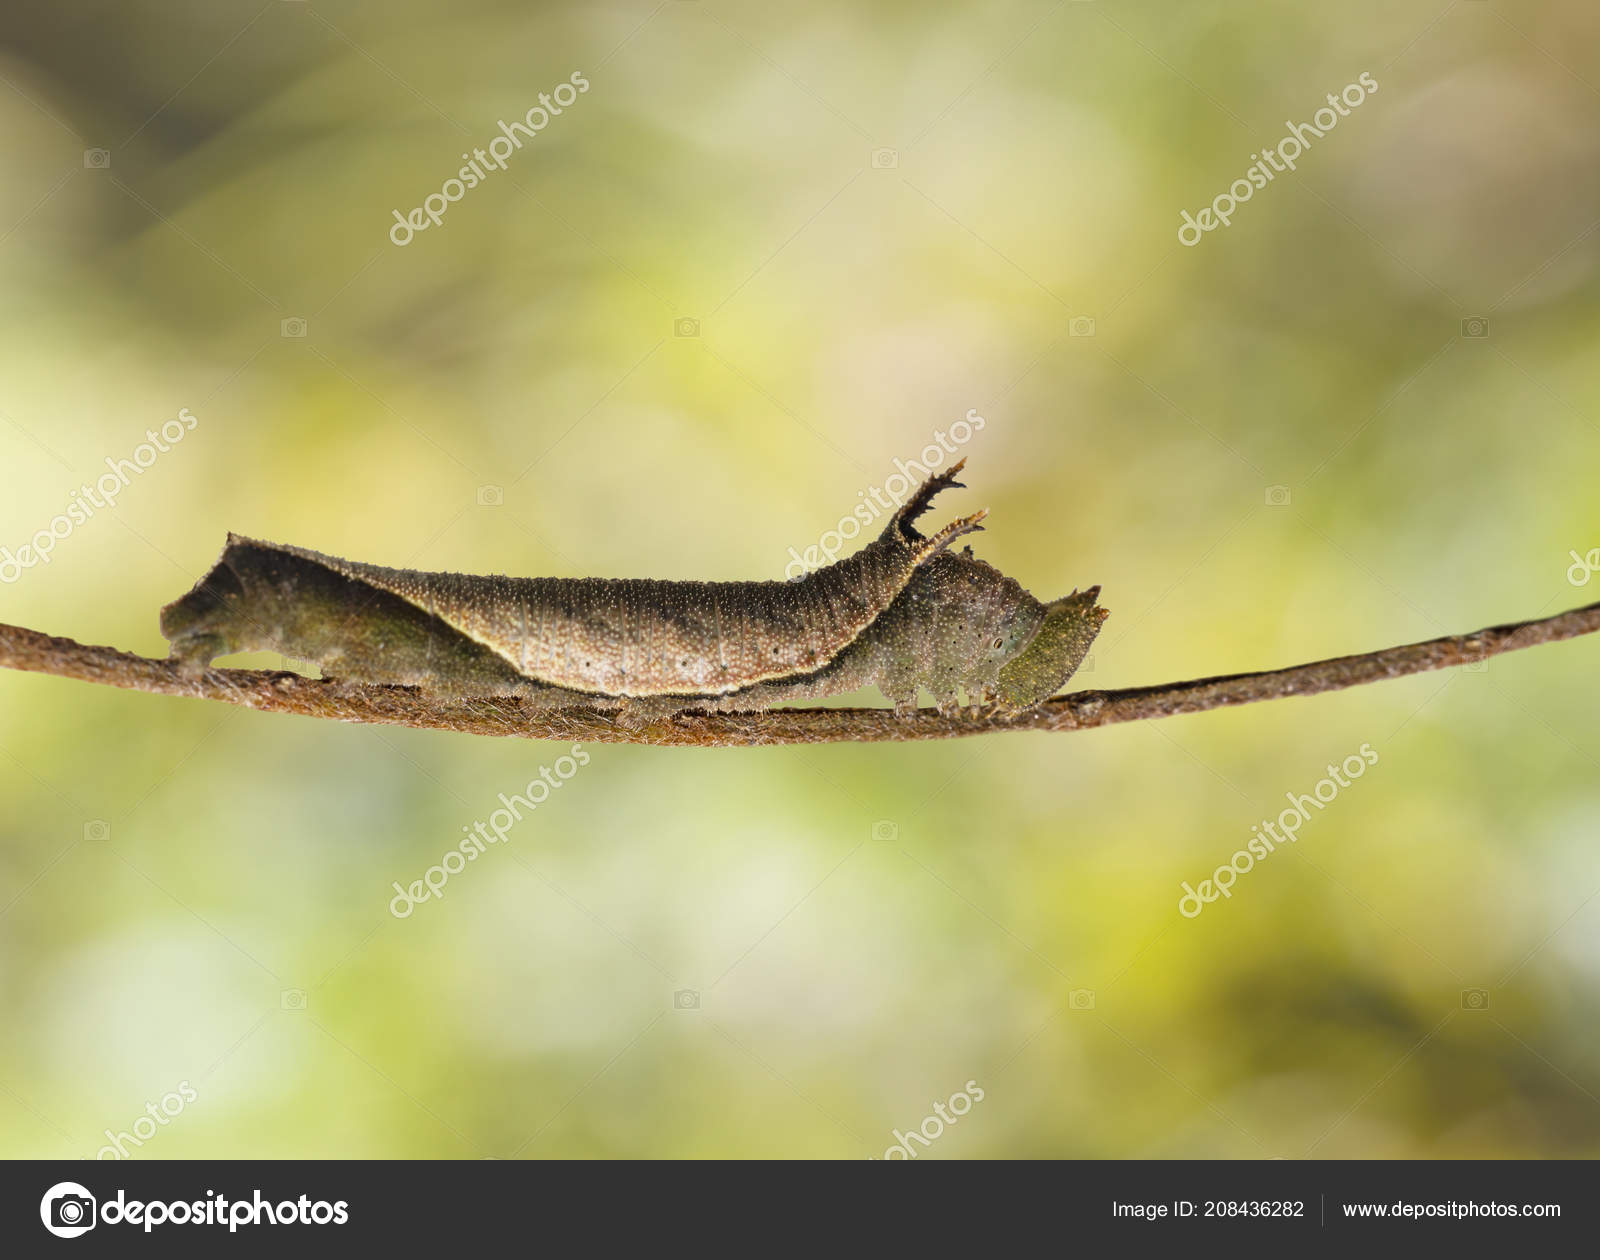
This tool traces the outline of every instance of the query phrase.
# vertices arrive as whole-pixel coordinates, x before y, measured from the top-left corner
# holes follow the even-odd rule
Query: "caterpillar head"
[[[1057,692],[1081,664],[1108,613],[1095,602],[1101,588],[1095,586],[1044,606],[1043,622],[1021,652],[1008,659],[998,673],[997,702],[1003,712],[1017,712],[1033,707]]]
[[[1001,676],[1010,663],[1023,657],[1043,627],[1049,610],[1015,581],[966,550],[945,553],[926,563],[874,634],[883,653],[882,688],[902,711],[914,705],[918,689],[927,690],[944,711],[959,707],[963,692],[970,703],[993,701]]]

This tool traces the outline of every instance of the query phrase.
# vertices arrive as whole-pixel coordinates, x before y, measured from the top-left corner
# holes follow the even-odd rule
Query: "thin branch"
[[[944,739],[1005,731],[1070,731],[1344,689],[1376,681],[1477,662],[1497,654],[1600,632],[1599,603],[1545,618],[1277,670],[1110,691],[1082,691],[1059,696],[1020,716],[1003,718],[969,712],[947,717],[927,709],[899,719],[888,709],[808,708],[732,714],[683,714],[638,728],[622,724],[609,714],[586,710],[537,710],[514,699],[451,699],[408,687],[341,684],[279,671],[212,669],[197,678],[183,677],[172,664],[0,623],[0,666],[155,693],[218,700],[255,709],[331,719],[543,740],[709,747]]]

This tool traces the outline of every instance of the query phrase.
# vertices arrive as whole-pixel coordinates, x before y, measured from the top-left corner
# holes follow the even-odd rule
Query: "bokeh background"
[[[155,613],[211,565],[229,529],[383,564],[537,575],[769,578],[970,408],[985,418],[955,510],[994,509],[977,550],[1046,598],[1097,581],[1112,612],[1083,685],[1113,687],[1293,663],[1553,612],[1597,597],[1579,558],[1599,546],[1600,14],[1585,0],[871,3],[75,0],[0,16],[0,546],[22,545],[88,482],[186,406],[198,425],[38,565],[0,587],[0,620],[162,656]],[[315,722],[17,674],[0,675],[0,1155],[90,1157],[185,1082],[195,1097],[130,1156],[875,1157],[971,1080],[984,1097],[919,1156],[1567,1156],[1600,1154],[1600,728],[1594,699],[1600,642],[1577,641],[1351,692],[1075,735],[1013,735],[939,745],[700,751],[604,747],[500,845],[402,922],[389,899],[567,747]],[[1380,763],[1198,919],[1179,915],[1180,894],[1364,742]],[[1178,243],[1177,226],[1364,71],[1380,89],[1198,247]],[[430,229],[398,248],[387,231],[483,145],[576,71],[591,89]]]

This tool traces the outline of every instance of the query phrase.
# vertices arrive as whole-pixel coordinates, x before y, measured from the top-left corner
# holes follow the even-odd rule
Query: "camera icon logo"
[[[894,841],[898,839],[899,833],[898,824],[891,820],[883,819],[875,822],[872,826],[870,832],[872,839],[882,841]]]
[[[673,321],[674,336],[680,338],[697,338],[700,334],[700,322],[696,318],[682,317]]]
[[[1274,507],[1291,505],[1292,495],[1289,487],[1284,485],[1267,486],[1265,493],[1265,505]]]
[[[61,1182],[49,1188],[41,1199],[40,1214],[44,1227],[55,1236],[66,1238],[78,1237],[95,1227],[97,1216],[96,1200],[86,1187],[76,1182]]]
[[[1070,992],[1069,997],[1069,1008],[1073,1010],[1091,1010],[1096,1008],[1096,994],[1094,990],[1088,989],[1078,989]]]
[[[873,169],[893,169],[898,167],[898,151],[892,148],[883,147],[872,150],[870,164]]]
[[[487,507],[502,506],[504,502],[504,492],[503,487],[491,484],[486,484],[479,487],[477,491],[477,505]]]
[[[1478,339],[1487,338],[1490,334],[1490,323],[1487,317],[1466,317],[1461,320],[1460,335],[1464,338]]]
[[[1466,1010],[1485,1010],[1489,1008],[1490,1002],[1490,993],[1487,989],[1475,988],[1461,991],[1460,998],[1462,1008]]]
[[[700,1010],[700,991],[688,989],[675,990],[673,1001],[674,1008],[678,1010]]]
[[[1071,319],[1069,323],[1069,335],[1074,338],[1083,337],[1092,337],[1096,335],[1097,324],[1095,317],[1085,316],[1079,316]]]
[[[93,148],[84,150],[83,161],[85,169],[108,169],[111,165],[111,153],[108,149]]]
[[[83,830],[84,839],[88,841],[104,841],[109,840],[111,833],[111,825],[104,819],[92,819],[85,822]]]
[[[307,334],[308,328],[307,321],[300,317],[291,317],[280,320],[280,335],[285,338],[304,338]]]
[[[307,1007],[307,995],[304,990],[296,989],[287,989],[280,992],[280,1008],[289,1011],[304,1011]]]

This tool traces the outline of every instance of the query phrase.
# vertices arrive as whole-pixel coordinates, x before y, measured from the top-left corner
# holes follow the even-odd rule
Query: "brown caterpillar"
[[[194,670],[227,653],[264,649],[320,664],[327,676],[354,682],[420,686],[454,696],[516,695],[541,707],[610,707],[639,720],[687,709],[753,710],[785,700],[845,694],[873,682],[904,712],[915,708],[919,686],[932,692],[943,711],[967,698],[1017,711],[1050,695],[1076,669],[1106,613],[1093,604],[1098,587],[1046,606],[980,559],[946,550],[954,539],[979,530],[986,511],[956,521],[927,538],[912,525],[941,490],[953,486],[964,461],[927,480],[873,541],[854,555],[796,581],[720,582],[593,579],[533,579],[420,572],[377,567],[230,534],[221,559],[190,592],[161,611],[161,626],[175,659]]]

